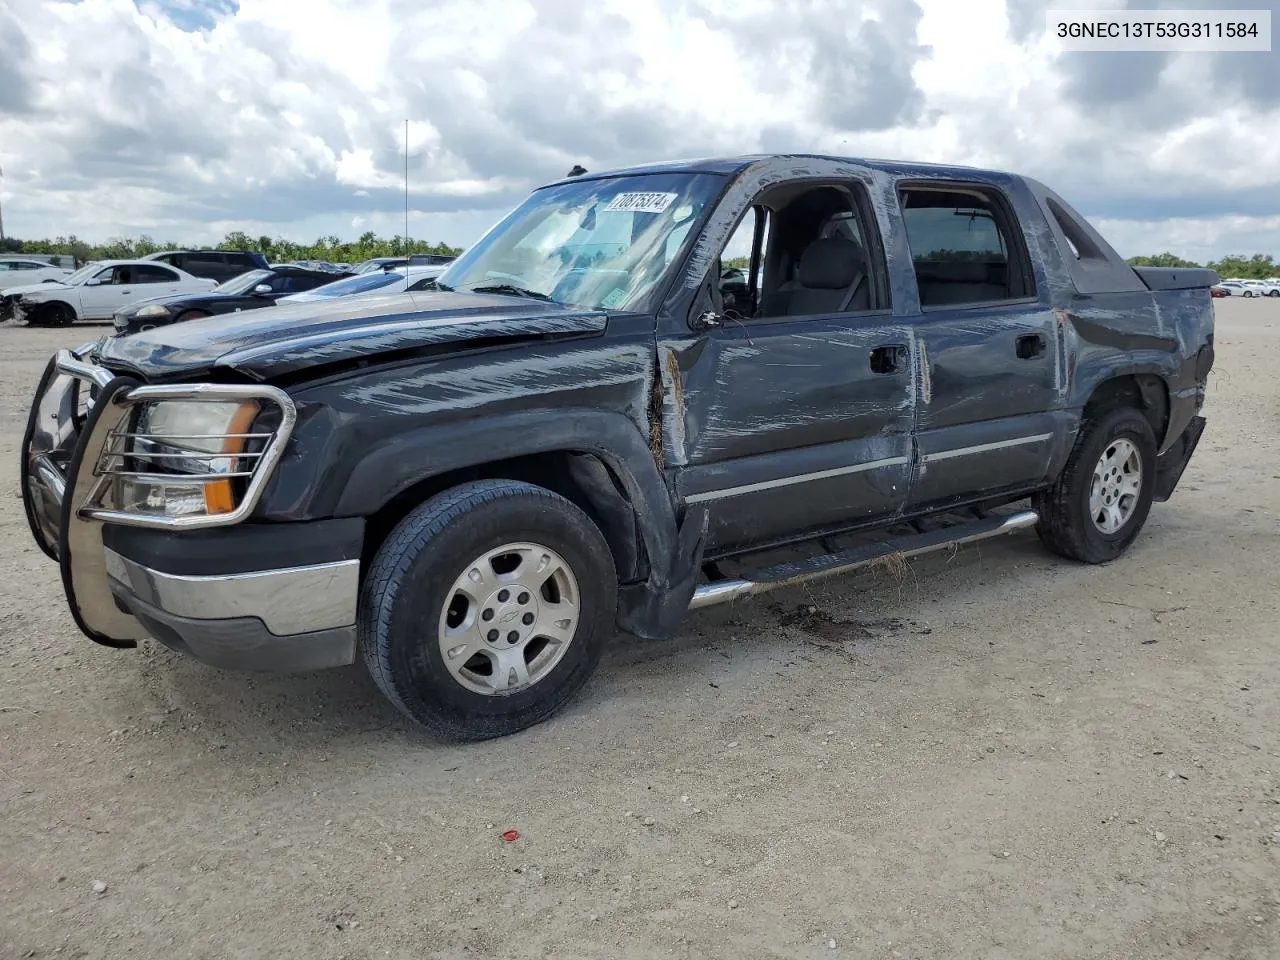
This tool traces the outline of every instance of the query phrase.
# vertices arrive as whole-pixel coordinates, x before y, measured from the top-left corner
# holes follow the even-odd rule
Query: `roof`
[[[988,170],[966,166],[816,154],[795,153],[791,154],[762,154],[677,160],[653,163],[586,173],[576,177],[565,177],[547,184],[548,185],[610,177],[682,172],[693,173],[707,173],[725,176],[736,175],[751,165],[773,161],[814,160],[852,164],[901,175],[915,172],[933,177],[943,176],[952,171],[959,177],[972,178],[975,174],[986,177],[1007,176],[1007,172]]]

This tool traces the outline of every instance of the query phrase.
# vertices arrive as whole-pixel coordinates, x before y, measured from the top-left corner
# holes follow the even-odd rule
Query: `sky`
[[[592,171],[655,160],[765,152],[814,152],[995,167],[1037,177],[1068,199],[1126,256],[1168,250],[1199,261],[1231,253],[1280,253],[1280,53],[1063,53],[1044,28],[1048,8],[1120,8],[1122,0],[592,0],[83,0],[0,0],[0,198],[6,235],[28,238],[74,234],[91,241],[146,233],[158,240],[211,244],[233,229],[309,242],[321,235],[400,234],[404,223],[404,120],[409,119],[410,232],[413,237],[467,246],[531,189],[581,164]],[[1278,0],[1146,1],[1141,7],[1274,9]]]

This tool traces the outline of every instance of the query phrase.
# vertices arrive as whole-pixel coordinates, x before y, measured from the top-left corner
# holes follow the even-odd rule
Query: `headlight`
[[[134,470],[121,476],[119,496],[120,508],[131,513],[175,517],[199,514],[211,516],[233,512],[245,479],[252,475],[252,462],[261,451],[250,451],[250,429],[261,408],[256,400],[225,401],[169,400],[143,405],[135,416],[131,442],[127,447]]]
[[[113,420],[92,470],[97,480],[79,508],[82,515],[120,524],[167,528],[200,528],[239,523],[251,514],[284,450],[298,417],[293,400],[279,388],[263,385],[195,384],[142,386],[122,392],[111,399]]]
[[[165,306],[160,304],[145,305],[137,311],[135,316],[140,317],[164,316],[170,313],[169,309]]]

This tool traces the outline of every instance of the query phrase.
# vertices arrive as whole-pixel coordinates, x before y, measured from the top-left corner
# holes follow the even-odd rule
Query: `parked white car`
[[[304,292],[281,298],[279,304],[319,301],[358,296],[374,296],[421,290],[432,280],[444,271],[444,265],[402,267],[351,276]]]
[[[56,266],[46,261],[15,256],[2,256],[0,260],[0,290],[12,286],[39,283],[49,280],[62,281],[73,273],[73,269]]]
[[[1263,293],[1250,286],[1244,281],[1230,280],[1226,281],[1221,281],[1217,286],[1227,291],[1232,296],[1252,297],[1264,295]]]
[[[139,300],[166,295],[211,290],[218,284],[215,280],[197,277],[165,264],[139,260],[103,261],[89,264],[57,283],[36,284],[0,290],[0,297],[18,296],[13,316],[34,325],[68,326],[78,320],[110,320],[115,312]]]
[[[1274,297],[1280,297],[1280,279],[1272,279],[1263,282],[1263,291],[1267,296]]]

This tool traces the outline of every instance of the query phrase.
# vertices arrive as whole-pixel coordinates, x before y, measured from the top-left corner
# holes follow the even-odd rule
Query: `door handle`
[[[1021,359],[1033,359],[1044,354],[1046,349],[1046,341],[1041,334],[1036,333],[1019,336],[1016,341],[1016,356]]]
[[[870,367],[873,372],[879,374],[889,374],[899,372],[903,367],[907,353],[907,348],[903,343],[877,346],[870,352]]]

